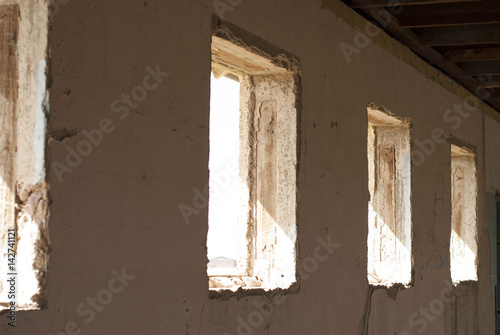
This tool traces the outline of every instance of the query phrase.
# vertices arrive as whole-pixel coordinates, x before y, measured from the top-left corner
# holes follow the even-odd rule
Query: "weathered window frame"
[[[240,146],[239,175],[242,191],[240,195],[239,223],[245,230],[238,267],[235,273],[220,273],[208,270],[210,290],[264,289],[288,289],[297,281],[296,252],[297,229],[296,227],[297,201],[298,119],[297,105],[299,88],[299,73],[297,60],[282,55],[272,58],[255,48],[250,48],[234,37],[227,30],[221,29],[212,37],[212,71],[216,77],[229,74],[238,77],[240,84]]]
[[[477,211],[478,201],[478,185],[476,156],[473,150],[463,146],[452,144],[450,145],[451,191],[451,223],[450,246],[450,269],[452,281],[454,285],[458,284],[465,281],[478,281],[477,269],[478,253],[478,215]]]
[[[413,260],[412,255],[412,216],[411,193],[411,134],[409,121],[397,118],[384,109],[371,104],[367,109],[368,123],[368,138],[367,142],[369,191],[370,197],[368,205],[368,259],[367,270],[369,285],[390,287],[396,285],[407,287],[411,285]]]
[[[9,310],[9,317],[14,311],[35,310],[46,307],[46,281],[49,246],[48,230],[47,225],[49,209],[48,190],[45,174],[45,160],[47,137],[46,129],[48,109],[48,95],[46,73],[46,68],[49,4],[43,1],[23,2],[0,5],[1,26],[0,47],[0,124],[2,131],[0,135],[0,185],[0,311]],[[30,20],[36,14],[39,20]],[[7,279],[16,279],[8,283]],[[39,18],[46,17],[46,21]]]

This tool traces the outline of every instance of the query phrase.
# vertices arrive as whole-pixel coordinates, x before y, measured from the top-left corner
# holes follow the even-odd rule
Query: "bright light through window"
[[[475,158],[475,154],[468,149],[453,145],[451,145],[451,178],[452,222],[450,242],[450,269],[452,281],[456,285],[463,281],[477,281],[477,190],[477,180]]]
[[[222,268],[235,268],[239,257],[238,250],[238,231],[239,191],[238,173],[239,149],[240,138],[239,131],[240,107],[240,85],[238,81],[224,76],[216,80],[212,72],[211,79],[210,118],[210,149],[209,168],[210,174],[209,189],[209,228],[207,245],[208,249],[209,267]]]
[[[299,72],[295,61],[289,63],[291,71],[275,65],[270,59],[255,54],[246,48],[234,44],[217,36],[212,36],[212,63],[209,134],[209,201],[207,248],[209,288],[213,291],[247,289],[286,289],[296,282],[296,238],[297,110],[295,106]]]
[[[373,105],[368,108],[368,151],[369,191],[370,192],[368,226],[368,280],[370,285],[390,287],[397,284],[407,286],[411,285],[412,261],[411,247],[412,239],[411,190],[410,129],[409,124],[378,109]]]

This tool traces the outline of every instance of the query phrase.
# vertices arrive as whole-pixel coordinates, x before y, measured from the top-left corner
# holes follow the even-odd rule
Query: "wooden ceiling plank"
[[[354,8],[362,8],[385,7],[389,7],[397,5],[398,6],[403,5],[425,5],[434,4],[451,3],[470,2],[474,1],[475,2],[479,2],[483,0],[356,0]]]
[[[500,23],[500,12],[496,13],[482,13],[445,15],[408,16],[399,16],[399,20],[401,28],[420,28],[444,26],[464,25],[481,24],[485,24]]]
[[[492,77],[491,75],[490,81],[500,82],[500,75],[493,75]]]
[[[350,0],[354,5],[358,5],[359,9],[380,23],[384,30],[391,34],[407,46],[414,52],[428,61],[432,65],[451,76],[473,94],[477,89],[482,87],[481,83],[474,77],[465,75],[463,69],[455,63],[444,60],[444,56],[432,47],[420,44],[420,37],[410,29],[400,27],[398,18],[391,14],[397,12],[393,10],[389,11],[379,6],[374,6],[361,8],[363,4],[369,3],[374,4],[373,0]],[[484,100],[498,110],[500,110],[500,100],[490,97]],[[432,6],[411,6],[412,10],[422,8],[430,7]],[[430,1],[435,4],[438,3],[444,4],[451,1]],[[491,1],[483,1],[484,4],[491,4]],[[385,18],[385,22],[380,22],[380,17]],[[405,9],[411,7],[402,7]],[[354,8],[357,6],[350,6]],[[456,3],[455,6],[460,4]]]
[[[433,65],[454,77],[463,76],[463,71],[461,67],[451,62],[445,62],[443,55],[431,47],[422,45],[419,37],[410,29],[403,28],[399,27],[399,22],[397,18],[384,8],[364,8],[360,9],[373,18],[384,27],[384,29],[395,37],[400,40],[414,52],[425,59]],[[470,77],[465,77],[467,81],[473,81],[466,84],[473,86],[477,84],[476,80]],[[388,21],[384,21],[376,18],[383,18]],[[357,2],[364,1],[362,0],[351,0]]]
[[[457,62],[483,61],[500,60],[500,47],[491,47],[489,48],[470,48],[464,49],[446,50],[444,53],[445,59],[446,61]]]
[[[461,66],[463,70],[464,75],[468,76],[472,76],[489,75],[489,74],[496,75],[500,75],[500,61],[484,61],[482,62],[474,62],[462,63]]]
[[[416,30],[417,35],[419,35],[421,39],[422,45],[433,46],[459,45],[476,44],[485,44],[500,43],[500,25],[496,24],[491,24],[487,25],[458,26],[450,27],[423,28]]]
[[[491,83],[487,85],[483,86],[486,88],[500,88],[500,82],[494,82],[496,83]]]
[[[489,75],[470,76],[470,75],[457,78],[456,79],[461,82],[463,79],[468,78],[472,78],[476,80],[476,87],[480,87],[485,88],[487,89],[500,87],[500,75],[495,75],[487,74]]]
[[[399,19],[406,17],[442,16],[442,17],[466,14],[469,15],[477,14],[500,13],[500,1],[496,0],[483,0],[479,5],[476,1],[470,2],[464,2],[451,4],[447,3],[417,6],[395,7],[388,7],[389,11],[396,14]]]
[[[372,8],[368,9],[361,9],[367,14],[375,19],[383,28],[391,33],[397,38],[405,42],[407,46],[415,46],[421,44],[420,38],[413,32],[409,29],[401,29],[399,26],[399,20],[393,15],[386,10],[382,8]],[[355,1],[363,1],[361,0],[352,0]]]
[[[495,89],[489,92],[491,92],[491,98],[494,99],[500,99],[500,89]]]
[[[482,83],[483,87],[488,88],[500,88],[500,75],[488,75],[490,76],[485,76],[481,78],[475,78],[478,79]]]

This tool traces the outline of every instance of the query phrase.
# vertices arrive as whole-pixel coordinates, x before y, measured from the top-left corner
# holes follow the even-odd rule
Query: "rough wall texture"
[[[493,194],[500,193],[500,122],[500,118],[494,119],[489,117],[485,117],[485,141],[486,167],[486,191]]]
[[[14,172],[15,158],[15,146],[17,94],[18,79],[17,72],[17,38],[19,27],[19,7],[14,5],[0,7],[0,44],[2,47],[0,53],[0,125],[1,129],[0,136],[0,200],[0,223],[0,262],[0,286],[0,303],[5,301],[7,297],[5,293],[5,289],[8,285],[4,278],[4,273],[7,273],[8,233],[8,229],[14,229],[15,213],[14,207],[15,195],[15,176]]]
[[[33,185],[41,183],[45,180],[46,120],[49,113],[48,107],[47,84],[46,73],[47,69],[46,65],[49,21],[48,17],[49,5],[49,0],[18,0],[20,11],[19,49],[19,81],[18,94],[19,102],[17,118],[18,129],[17,134],[16,173],[18,182]]]
[[[0,91],[1,116],[0,121],[1,127],[0,144],[2,152],[0,156],[0,177],[2,186],[0,212],[2,228],[0,228],[0,281],[0,310],[4,309],[14,300],[18,309],[36,309],[45,304],[45,289],[49,243],[47,225],[49,209],[48,186],[45,182],[46,121],[48,116],[47,99],[46,65],[48,36],[48,3],[44,0],[30,0],[8,1],[0,0],[0,28],[1,72],[2,83]],[[18,288],[14,298],[9,294],[12,283],[7,286],[7,272],[17,272],[18,276],[15,280]],[[7,259],[4,258],[9,250],[11,260],[15,255],[15,261],[7,268]],[[7,228],[14,237],[13,242],[8,245]]]
[[[209,299],[206,266],[207,207],[199,204],[199,212],[187,226],[177,208],[180,203],[193,204],[193,187],[202,190],[208,183],[208,129],[211,19],[216,10],[212,1],[118,1],[76,0],[59,2],[57,15],[52,18],[51,47],[50,136],[48,163],[52,198],[50,229],[52,247],[48,283],[48,309],[19,314],[16,330],[0,323],[0,333],[27,334],[78,334],[77,329],[83,334],[227,334],[360,334],[458,334],[493,334],[495,321],[489,278],[489,247],[483,210],[479,210],[479,282],[454,288],[450,286],[449,253],[451,197],[449,144],[433,140],[433,129],[442,129],[445,136],[469,143],[483,157],[482,112],[475,111],[446,120],[446,111],[464,101],[388,51],[398,47],[370,43],[347,62],[339,46],[342,41],[354,45],[356,31],[342,18],[322,8],[319,0],[243,1],[223,13],[224,19],[300,58],[302,79],[301,140],[298,212],[299,266],[302,272],[299,293],[282,296],[252,296],[222,301]],[[368,195],[366,106],[372,102],[412,121],[413,148],[425,154],[413,171],[414,287],[401,291],[371,290],[367,283],[367,209]],[[478,160],[478,180],[485,180],[483,159]],[[484,208],[484,196],[480,196],[478,208]],[[404,56],[412,62],[419,63],[420,59]]]
[[[493,295],[498,289],[497,285],[498,277],[498,259],[497,242],[500,238],[498,236],[498,225],[500,213],[497,209],[498,197],[500,194],[500,118],[492,115],[491,117],[485,116],[484,120],[485,124],[485,132],[484,136],[485,142],[485,169],[486,173],[485,184],[485,189],[487,193],[487,201],[486,205],[487,219],[487,227],[490,240],[490,263],[491,291]]]

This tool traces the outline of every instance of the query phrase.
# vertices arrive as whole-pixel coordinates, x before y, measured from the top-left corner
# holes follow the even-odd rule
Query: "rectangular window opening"
[[[477,281],[477,190],[477,181],[475,155],[472,151],[464,147],[460,147],[455,145],[451,145],[451,184],[452,222],[450,242],[450,262],[452,283],[456,285],[463,281]]]
[[[298,71],[286,69],[275,65],[268,59],[255,53],[253,49],[239,46],[213,35],[212,46],[212,65],[210,107],[209,202],[209,229],[207,241],[209,287],[213,290],[227,289],[235,291],[240,288],[249,289],[286,289],[296,282],[296,217],[297,141],[296,78]]]
[[[367,143],[369,192],[370,196],[368,210],[368,280],[370,285],[391,287],[398,284],[408,287],[411,283],[412,260],[411,247],[412,226],[411,207],[411,190],[410,129],[409,124],[371,105],[368,109],[368,139]]]

